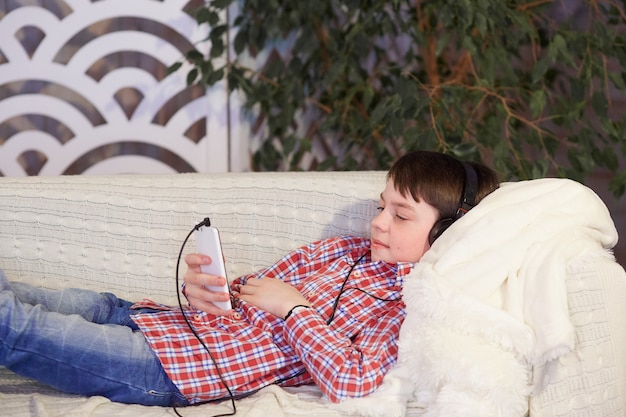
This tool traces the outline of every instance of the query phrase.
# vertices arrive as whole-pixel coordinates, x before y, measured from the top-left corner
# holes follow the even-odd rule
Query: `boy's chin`
[[[371,249],[371,260],[374,262],[386,261],[389,262],[389,261],[384,255],[384,254],[377,250],[373,249],[372,251]]]

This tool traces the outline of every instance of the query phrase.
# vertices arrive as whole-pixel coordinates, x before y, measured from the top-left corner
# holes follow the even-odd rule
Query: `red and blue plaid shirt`
[[[364,396],[374,391],[381,383],[384,375],[396,361],[398,335],[406,313],[401,298],[403,278],[413,266],[409,263],[391,264],[384,262],[372,262],[369,253],[370,240],[354,237],[341,237],[315,242],[292,252],[272,266],[233,281],[231,287],[235,293],[244,281],[265,276],[280,279],[296,287],[311,302],[312,309],[297,309],[286,321],[241,300],[236,307],[240,318],[217,316],[190,310],[185,313],[204,344],[212,353],[213,359],[190,330],[178,308],[133,316],[170,378],[191,403],[224,398],[229,395],[221,377],[235,396],[247,394],[271,384],[289,386],[315,382],[333,403],[346,398]],[[341,287],[349,273],[348,279],[331,322],[327,324]],[[146,299],[134,307],[165,308]]]

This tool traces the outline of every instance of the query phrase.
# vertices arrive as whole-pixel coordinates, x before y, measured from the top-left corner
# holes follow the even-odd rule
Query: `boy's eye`
[[[375,209],[378,211],[383,211],[384,209],[384,207],[380,206],[379,206]]]

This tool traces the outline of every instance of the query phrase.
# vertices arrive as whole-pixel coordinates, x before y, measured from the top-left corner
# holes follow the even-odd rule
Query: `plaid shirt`
[[[286,321],[240,300],[236,305],[240,318],[217,316],[189,310],[186,315],[217,363],[217,370],[212,358],[190,330],[178,308],[167,308],[147,300],[136,304],[136,308],[151,308],[168,310],[133,316],[170,378],[191,403],[224,398],[229,396],[220,375],[235,396],[247,394],[271,384],[287,386],[315,382],[332,402],[338,402],[345,398],[364,396],[374,391],[381,383],[384,375],[396,361],[399,331],[405,316],[404,305],[401,299],[402,279],[413,267],[410,263],[392,264],[384,262],[372,262],[369,253],[369,240],[355,237],[341,237],[315,242],[292,252],[270,267],[235,280],[230,286],[235,293],[246,280],[265,276],[280,279],[296,287],[312,304],[312,309],[297,309]],[[343,282],[354,264],[353,269],[342,293],[332,323],[326,324]],[[364,259],[354,265],[364,253]]]

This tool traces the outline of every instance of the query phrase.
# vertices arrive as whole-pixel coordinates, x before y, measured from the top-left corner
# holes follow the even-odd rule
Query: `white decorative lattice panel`
[[[179,60],[191,47],[206,36],[207,28],[198,27],[189,12],[202,2],[185,0],[29,0],[0,0],[0,136],[0,176],[116,173],[217,172],[228,170],[228,111],[226,87],[220,85],[205,92],[200,87],[186,87],[186,67],[168,76],[167,67]],[[208,50],[208,43],[198,44]]]

